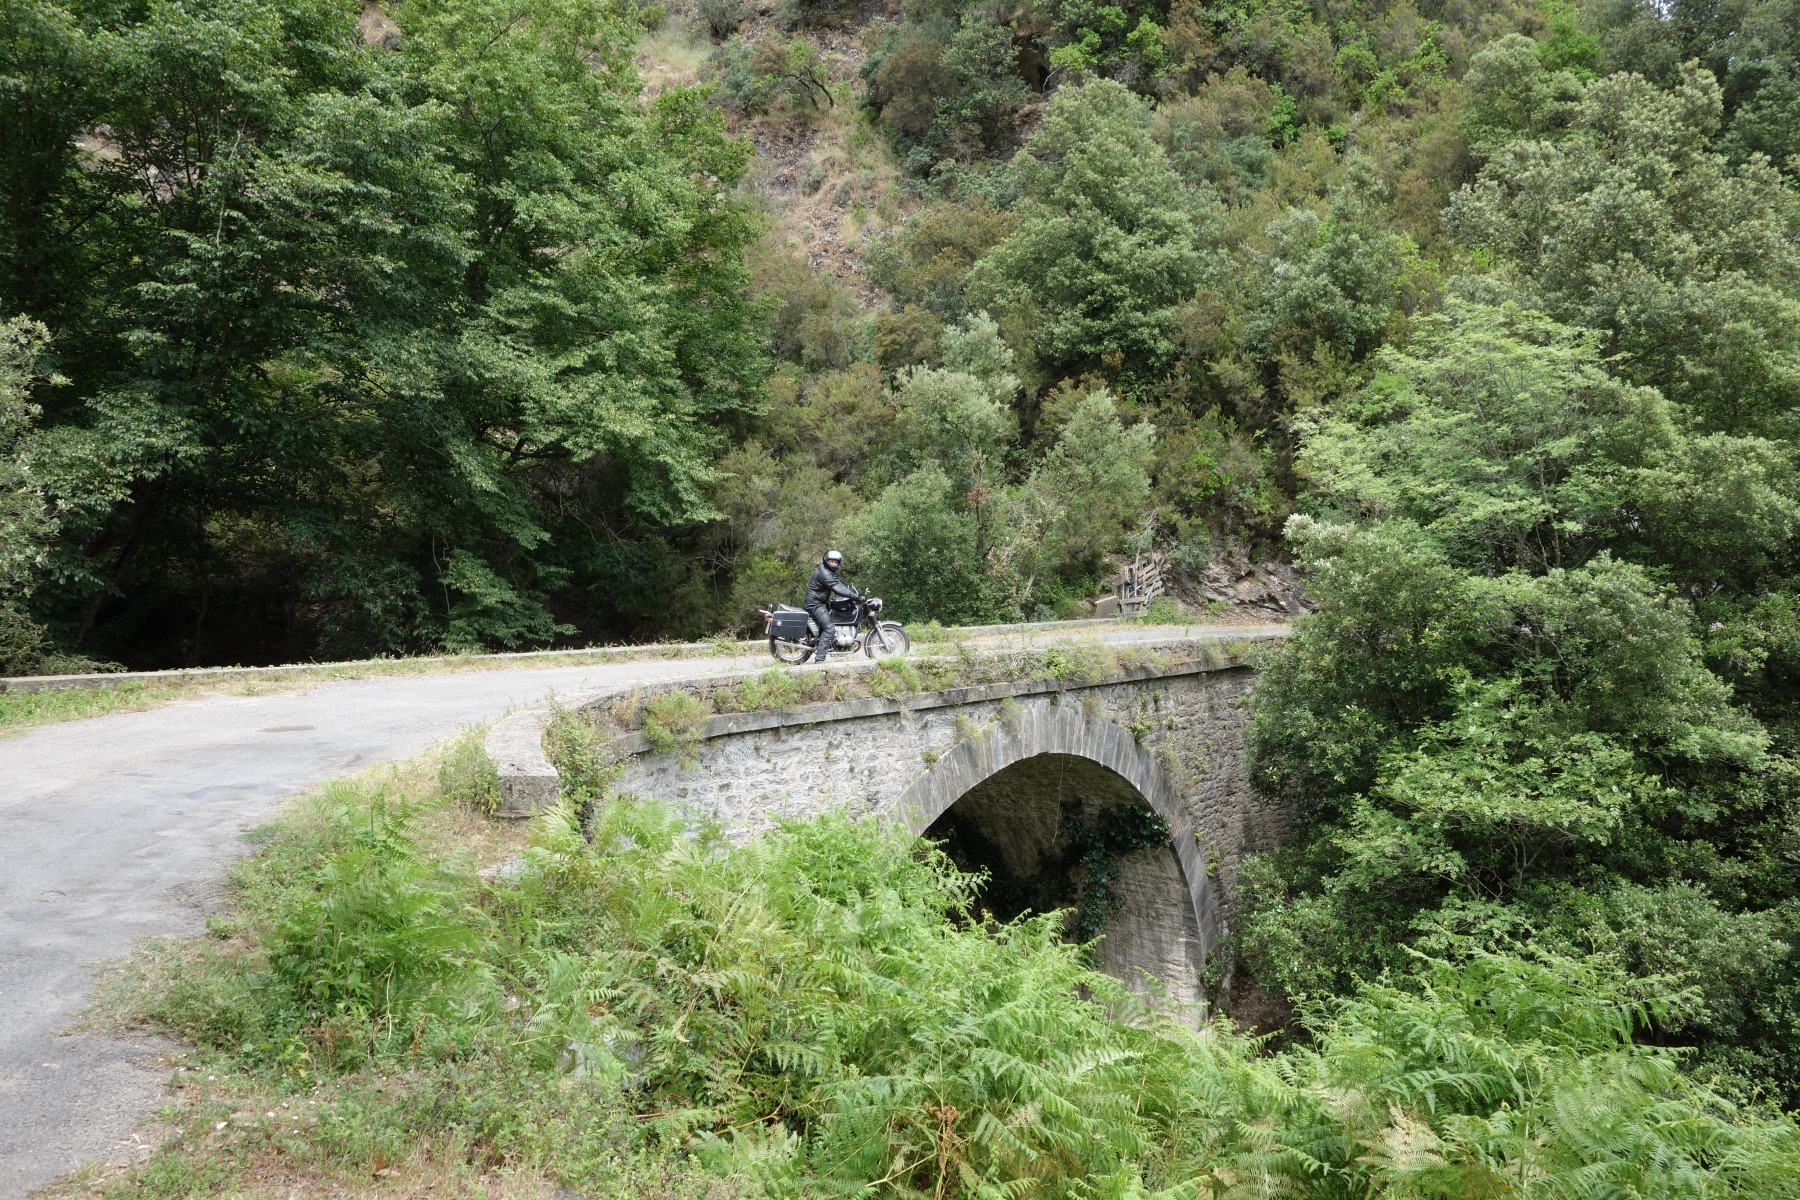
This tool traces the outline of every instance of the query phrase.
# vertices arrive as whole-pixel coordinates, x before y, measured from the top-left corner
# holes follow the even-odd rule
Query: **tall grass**
[[[993,927],[970,918],[978,884],[929,847],[876,826],[835,819],[788,826],[736,848],[660,806],[601,795],[585,837],[567,808],[542,815],[513,877],[489,880],[426,853],[419,827],[437,811],[376,789],[288,824],[241,877],[240,921],[232,944],[196,946],[141,974],[135,1014],[192,1038],[209,1069],[313,1109],[306,1127],[205,1125],[219,1107],[194,1106],[183,1137],[113,1189],[153,1197],[245,1190],[251,1168],[338,1178],[422,1157],[451,1171],[515,1171],[597,1194],[697,1194],[713,1186],[773,1196],[1018,1197],[1800,1197],[1800,1134],[1785,1116],[1739,1111],[1683,1074],[1676,1053],[1632,1042],[1655,1005],[1594,963],[1470,952],[1457,962],[1422,960],[1417,978],[1372,986],[1338,1011],[1313,1013],[1311,1044],[1273,1055],[1220,1022],[1196,1033],[1156,1014],[1060,939],[1058,914]]]

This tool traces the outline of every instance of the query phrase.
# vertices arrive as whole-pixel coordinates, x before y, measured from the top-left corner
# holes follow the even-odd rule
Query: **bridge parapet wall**
[[[1208,949],[1218,935],[1243,855],[1274,846],[1288,828],[1286,812],[1251,793],[1244,767],[1245,704],[1255,673],[1239,656],[1223,656],[1135,670],[1087,684],[1039,679],[952,689],[894,700],[870,699],[816,704],[770,712],[723,714],[708,718],[704,739],[685,754],[650,754],[642,735],[625,735],[614,744],[630,755],[616,790],[668,800],[741,840],[781,822],[835,813],[892,819],[919,833],[970,789],[1009,765],[1040,754],[1069,755],[1097,762],[1130,783],[1169,823],[1193,896],[1202,939]]]

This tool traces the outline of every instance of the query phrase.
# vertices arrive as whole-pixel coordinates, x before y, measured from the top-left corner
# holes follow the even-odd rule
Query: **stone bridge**
[[[1023,657],[1019,678],[888,698],[866,698],[712,715],[681,750],[654,754],[644,733],[619,728],[613,745],[625,758],[618,792],[660,797],[743,838],[783,820],[839,813],[877,816],[940,840],[958,865],[992,874],[983,898],[996,917],[1071,905],[1082,892],[1097,847],[1113,867],[1111,914],[1098,952],[1102,967],[1131,983],[1157,978],[1173,1001],[1203,1011],[1203,962],[1226,928],[1238,865],[1243,855],[1276,845],[1287,827],[1286,813],[1252,795],[1244,770],[1245,699],[1253,679],[1253,643],[1286,633],[1267,626],[1232,639],[1178,639],[1134,649],[1121,663],[1082,680],[1035,677]],[[505,814],[525,815],[554,797],[557,780],[540,747],[541,716],[521,714],[495,727],[487,745],[501,772]],[[719,696],[747,676],[716,676],[585,698],[582,707],[603,719],[635,710],[655,692],[678,689]],[[1166,843],[1147,845],[1146,830],[1166,834]],[[865,675],[873,668],[859,664],[835,669]],[[1138,834],[1121,849],[1118,830]]]

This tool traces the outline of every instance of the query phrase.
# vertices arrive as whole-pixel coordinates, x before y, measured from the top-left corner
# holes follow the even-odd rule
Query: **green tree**
[[[1320,499],[1365,519],[1403,518],[1428,529],[1462,566],[1484,572],[1577,565],[1604,547],[1655,566],[1701,594],[1725,583],[1748,588],[1786,567],[1800,522],[1800,484],[1789,447],[1763,438],[1687,432],[1679,412],[1652,390],[1609,375],[1596,332],[1576,330],[1509,305],[1496,308],[1452,300],[1444,314],[1425,319],[1405,349],[1383,350],[1375,377],[1359,398],[1314,422],[1297,464]]]
[[[1049,516],[1041,530],[1020,527],[1038,541],[1038,563],[1084,584],[1098,572],[1102,554],[1123,548],[1128,537],[1147,523],[1150,494],[1149,467],[1154,453],[1156,428],[1144,421],[1125,427],[1110,392],[1103,388],[1090,391],[1071,411],[1052,447],[1021,489]]]
[[[1487,156],[1512,140],[1552,135],[1573,120],[1582,92],[1581,82],[1571,70],[1552,70],[1545,62],[1541,44],[1521,34],[1510,34],[1476,54],[1464,79],[1470,100],[1462,122],[1473,150]]]
[[[63,519],[42,592],[56,629],[144,659],[283,656],[541,640],[556,628],[546,603],[609,570],[622,543],[591,538],[596,519],[638,541],[706,515],[711,460],[761,378],[758,313],[747,295],[743,250],[755,229],[729,193],[745,159],[710,107],[680,88],[643,102],[629,66],[630,27],[591,7],[545,0],[524,11],[480,3],[407,5],[397,52],[367,46],[350,7],[332,0],[209,0],[33,18],[30,54],[11,46],[36,128],[105,128],[104,146],[7,163],[12,245],[80,243],[83,254],[33,258],[35,275],[7,274],[1,304],[35,293],[69,384],[51,399],[33,449]],[[87,29],[82,53],[41,51],[57,30]],[[586,620],[612,614],[563,599]]]
[[[1006,455],[1018,436],[1018,419],[1011,406],[1020,384],[1011,371],[1013,356],[1000,337],[996,324],[983,313],[944,333],[941,346],[941,368],[914,367],[902,371],[896,382],[901,445],[914,463],[931,466],[941,472],[975,522],[974,567],[978,572],[994,540]]]
[[[1552,140],[1522,137],[1498,148],[1475,184],[1454,196],[1446,220],[1462,243],[1492,258],[1499,272],[1479,286],[1494,294],[1507,289],[1566,323],[1607,331],[1606,351],[1624,354],[1622,372],[1687,407],[1713,431],[1768,434],[1800,401],[1800,211],[1800,198],[1765,161],[1733,166],[1715,147],[1723,110],[1721,92],[1711,73],[1685,71],[1673,91],[1662,91],[1637,75],[1609,76],[1588,86],[1566,131]]]
[[[1755,152],[1765,154],[1779,167],[1800,176],[1800,164],[1789,160],[1800,151],[1800,82],[1800,5],[1793,0],[1672,0],[1661,4],[1644,0],[1588,0],[1583,6],[1583,23],[1594,32],[1609,70],[1638,73],[1665,88],[1677,83],[1684,63],[1697,62],[1720,80],[1727,130],[1722,144],[1740,162]]]
[[[36,378],[36,363],[48,336],[42,326],[21,317],[0,321],[0,674],[33,670],[41,657],[42,630],[28,617],[26,609],[47,544],[55,529],[42,492],[23,454],[25,439],[39,411],[31,399],[31,388]]]
[[[1671,450],[1678,438],[1667,403],[1655,391],[1618,381],[1604,370],[1596,336],[1511,307],[1493,308],[1453,302],[1445,314],[1425,319],[1405,348],[1382,351],[1376,376],[1358,398],[1317,420],[1297,461],[1317,495],[1365,519],[1399,518],[1421,525],[1466,568],[1488,572],[1576,565],[1618,536],[1618,511],[1635,492],[1634,473]]]
[[[1097,80],[1056,91],[1038,131],[1011,164],[1021,192],[1019,228],[974,265],[967,288],[971,307],[1028,312],[1034,351],[1045,371],[1067,374],[1107,364],[1150,377],[1173,359],[1175,311],[1208,276],[1216,217],[1207,200],[1185,188],[1149,131],[1149,107],[1117,82]]]
[[[898,620],[934,619],[946,622],[977,621],[990,613],[990,591],[983,553],[981,517],[941,466],[930,462],[888,487],[861,512],[844,523],[842,540],[858,571],[859,585],[867,594],[880,594]]]
[[[1323,213],[1296,207],[1264,228],[1269,251],[1250,257],[1254,302],[1244,319],[1241,337],[1245,351],[1257,362],[1280,366],[1326,355],[1341,360],[1360,359],[1375,350],[1416,289],[1417,252],[1408,239],[1388,228],[1386,187],[1367,160],[1357,155],[1346,162],[1345,178],[1332,189]]]
[[[1632,970],[1701,989],[1665,1020],[1699,1043],[1710,1062],[1790,1093],[1800,1081],[1785,1065],[1795,1028],[1793,885],[1750,865],[1775,852],[1793,805],[1789,762],[1712,666],[1735,647],[1778,646],[1784,624],[1779,607],[1756,603],[1736,626],[1715,623],[1716,649],[1701,643],[1694,609],[1666,585],[1697,597],[1740,595],[1781,582],[1790,562],[1798,512],[1791,451],[1765,438],[1701,433],[1654,390],[1613,377],[1595,336],[1518,309],[1454,302],[1393,350],[1357,400],[1311,424],[1298,464],[1316,490],[1314,504],[1360,525],[1295,518],[1288,529],[1318,608],[1260,679],[1252,746],[1258,785],[1297,804],[1309,828],[1291,845],[1245,870],[1251,902],[1238,928],[1255,974],[1297,993],[1341,992],[1383,970],[1409,971],[1408,952],[1527,941],[1631,954]],[[1686,915],[1659,944],[1640,936],[1643,907],[1667,901]],[[1727,945],[1742,971],[1708,974],[1707,939]]]

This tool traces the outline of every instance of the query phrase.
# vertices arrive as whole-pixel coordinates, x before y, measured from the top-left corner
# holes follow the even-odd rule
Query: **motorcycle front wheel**
[[[865,654],[870,658],[879,658],[906,654],[910,649],[910,639],[901,625],[896,622],[879,622],[868,632],[865,642]]]
[[[772,655],[779,663],[794,664],[803,662],[813,653],[813,648],[801,643],[779,638],[771,635],[769,639],[769,647]]]

